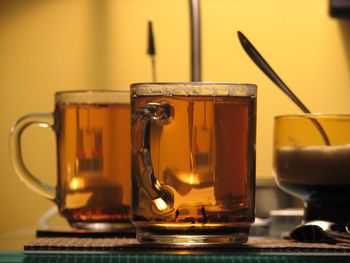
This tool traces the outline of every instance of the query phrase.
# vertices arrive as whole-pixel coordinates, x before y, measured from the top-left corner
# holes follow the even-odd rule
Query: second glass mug
[[[130,106],[130,91],[94,90],[84,90],[82,91],[72,91],[56,92],[55,97],[55,108],[54,113],[30,114],[18,119],[11,129],[10,142],[10,152],[11,160],[16,172],[29,188],[41,195],[55,202],[61,215],[74,227],[83,229],[100,230],[129,230],[133,229],[130,219]],[[29,172],[23,161],[21,146],[21,135],[30,124],[52,129],[56,135],[57,157],[57,186],[53,187],[42,182]]]
[[[207,245],[243,243],[248,240],[249,227],[254,222],[255,196],[255,148],[256,126],[256,86],[252,84],[214,83],[139,83],[131,85],[132,141],[132,221],[136,227],[137,239],[141,242],[159,244],[180,245]]]

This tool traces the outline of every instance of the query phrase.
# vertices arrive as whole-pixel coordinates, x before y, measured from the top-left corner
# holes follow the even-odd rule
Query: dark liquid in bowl
[[[279,149],[275,152],[275,171],[278,183],[283,190],[302,199],[306,202],[305,215],[305,220],[326,220],[338,222],[345,222],[350,221],[350,146],[312,146],[310,147],[291,147]]]

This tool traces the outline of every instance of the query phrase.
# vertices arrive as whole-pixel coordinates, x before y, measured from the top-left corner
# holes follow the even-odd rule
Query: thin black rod
[[[149,20],[148,23],[148,45],[147,52],[151,59],[152,73],[152,81],[155,82],[157,81],[156,72],[156,61],[155,57],[156,53],[155,43],[153,29],[153,25],[152,20]]]

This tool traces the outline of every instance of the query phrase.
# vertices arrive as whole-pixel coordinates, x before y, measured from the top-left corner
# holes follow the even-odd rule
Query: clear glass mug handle
[[[149,103],[139,109],[135,116],[132,126],[132,133],[133,143],[132,147],[133,151],[132,165],[136,172],[134,172],[137,181],[149,197],[153,202],[157,210],[162,213],[167,213],[173,211],[174,201],[174,195],[171,189],[165,185],[161,184],[155,176],[152,164],[150,149],[151,121],[159,125],[165,125],[170,122],[174,115],[174,111],[173,106],[167,103]]]
[[[10,156],[11,162],[17,174],[22,181],[32,190],[37,193],[46,198],[54,201],[56,197],[56,192],[55,188],[44,183],[34,176],[30,172],[25,165],[23,160],[21,140],[22,134],[25,129],[30,126],[34,125],[45,128],[53,128],[54,118],[52,113],[38,113],[26,115],[16,121],[13,125],[10,131],[10,138],[9,142]]]

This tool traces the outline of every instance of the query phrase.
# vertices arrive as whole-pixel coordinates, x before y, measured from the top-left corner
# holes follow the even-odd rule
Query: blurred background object
[[[188,0],[75,0],[69,1],[61,0],[2,0],[0,4],[0,146],[0,205],[1,217],[0,232],[8,231],[22,226],[35,225],[40,216],[52,206],[51,202],[43,200],[20,183],[9,162],[8,145],[9,129],[15,119],[29,112],[43,112],[53,110],[53,93],[59,90],[78,89],[125,89],[133,82],[151,81],[152,71],[145,47],[147,43],[147,22],[150,16],[156,28],[157,60],[157,81],[189,81],[191,77],[190,17]],[[314,111],[350,113],[350,21],[329,17],[329,0],[283,0],[201,0],[201,81],[248,82],[258,84],[257,147],[257,180],[272,180],[272,156],[273,116],[282,114],[300,113],[299,109],[253,64],[244,52],[236,36],[237,30],[244,31],[299,97]],[[23,137],[25,161],[33,173],[42,175],[42,180],[52,184],[56,167],[54,146],[56,138],[49,132],[33,127]]]
[[[338,18],[342,18],[349,19],[350,17],[350,1],[348,0],[330,0],[330,15],[333,17]]]
[[[152,74],[152,81],[155,82],[156,82],[157,79],[156,74],[156,52],[154,35],[153,30],[153,24],[151,18],[148,22],[148,40],[147,53],[149,56],[151,60]]]

